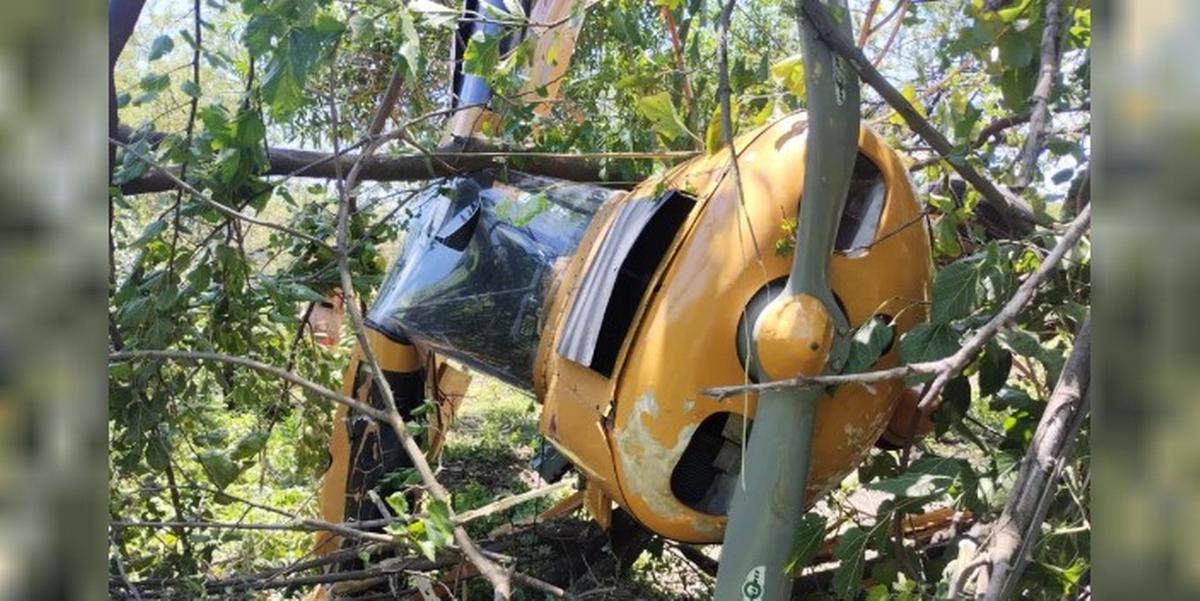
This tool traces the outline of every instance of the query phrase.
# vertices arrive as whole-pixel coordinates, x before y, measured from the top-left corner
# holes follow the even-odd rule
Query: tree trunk
[[[1002,513],[993,526],[989,543],[980,553],[991,567],[990,575],[985,572],[976,596],[988,601],[1010,598],[1015,591],[1017,583],[1027,563],[1061,470],[1070,453],[1074,440],[1088,413],[1090,373],[1090,317],[1081,327],[1075,342],[1075,346],[1052,394],[1021,465],[1016,482]]]

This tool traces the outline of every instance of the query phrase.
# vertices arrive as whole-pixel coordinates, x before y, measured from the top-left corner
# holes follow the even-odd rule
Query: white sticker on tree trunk
[[[755,601],[762,598],[764,593],[764,586],[765,566],[757,566],[750,570],[745,579],[742,587],[743,601]]]

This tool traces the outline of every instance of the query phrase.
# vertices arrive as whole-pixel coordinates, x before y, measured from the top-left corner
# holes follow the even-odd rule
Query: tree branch
[[[1023,113],[1008,115],[994,119],[981,129],[969,148],[975,150],[985,145],[989,139],[996,138],[1005,131],[1012,128],[1029,122],[1031,115],[1028,111]],[[946,156],[935,156],[930,158],[915,162],[909,167],[909,171],[918,171],[946,159]],[[1062,112],[1068,112],[1091,111],[1090,102],[1084,102],[1078,107],[1071,107],[1060,110]]]
[[[557,483],[500,499],[482,507],[458,514],[455,518],[455,524],[463,524],[503,511],[520,504],[543,497],[572,486],[571,482],[565,480]]]
[[[216,353],[206,352],[159,350],[125,350],[110,353],[108,357],[111,363],[148,358],[187,362],[213,362],[240,366],[286,380],[310,392],[327,399],[341,404],[381,421],[386,420],[386,414],[366,404],[277,367],[250,359]]]
[[[1014,186],[1019,189],[1027,188],[1032,182],[1037,168],[1036,162],[1041,151],[1043,133],[1049,117],[1049,102],[1060,58],[1058,43],[1061,14],[1060,0],[1047,0],[1045,8],[1045,22],[1041,42],[1041,64],[1036,85],[1032,97],[1033,105],[1030,112],[1029,128],[1028,135],[1019,160],[1019,167]]]
[[[838,34],[831,17],[820,0],[800,0],[804,12],[818,33],[834,51],[846,59],[864,81],[879,93],[920,137],[926,141],[939,155],[949,157],[953,155],[954,146],[910,104],[899,91],[886,80],[852,41]],[[979,221],[992,236],[999,237],[1019,237],[1030,233],[1037,222],[1032,211],[1023,200],[979,173],[964,160],[947,159],[952,168],[981,194],[982,199],[977,209]]]
[[[604,171],[605,161],[624,159],[678,161],[694,157],[698,153],[689,151],[643,152],[560,153],[507,149],[474,139],[470,139],[423,154],[364,158],[357,154],[327,152],[274,147],[270,149],[268,169],[261,175],[272,176],[297,176],[335,180],[338,169],[345,173],[362,160],[358,181],[424,181],[466,172],[507,167],[533,174],[575,181],[602,182],[612,180]],[[177,177],[171,177],[172,172],[157,171],[121,185],[123,194],[133,195],[173,190],[178,184]]]
[[[1015,586],[1029,558],[1028,554],[1039,533],[1054,487],[1088,411],[1090,392],[1090,318],[1081,325],[1072,352],[1047,405],[1021,464],[1016,481],[1001,515],[994,524],[988,545],[979,551],[992,568],[986,592],[982,592],[983,600],[1009,599],[1015,592]]]

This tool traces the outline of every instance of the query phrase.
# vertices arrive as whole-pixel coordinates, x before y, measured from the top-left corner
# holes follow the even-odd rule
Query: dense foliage
[[[185,349],[254,358],[337,390],[351,341],[320,345],[303,327],[307,309],[339,288],[334,252],[327,246],[231,217],[183,190],[125,197],[120,186],[149,173],[147,158],[182,170],[183,178],[212,201],[333,244],[338,194],[335,181],[264,175],[271,147],[345,148],[360,142],[395,64],[404,66],[404,85],[388,128],[403,125],[406,135],[380,152],[412,155],[439,144],[447,99],[450,45],[458,12],[433,0],[254,0],[185,2],[150,1],[115,71],[120,121],[136,130],[118,156],[110,197],[113,208],[109,344],[116,349]],[[835,555],[842,563],[829,592],[843,598],[913,598],[947,592],[953,551],[932,559],[893,542],[893,519],[950,504],[984,520],[998,511],[1090,303],[1089,251],[1085,238],[1021,317],[946,389],[933,435],[911,452],[876,451],[830,501],[835,517],[808,515],[795,564],[806,565],[827,533],[841,532]],[[315,483],[325,465],[332,404],[274,378],[228,366],[138,361],[113,363],[110,372],[110,516],[115,521],[280,521],[244,499],[300,516],[313,515]],[[534,112],[539,100],[520,93],[531,41],[501,56],[498,37],[476,36],[465,51],[466,70],[491,80],[501,118],[484,132],[505,146],[574,153],[663,150],[714,150],[721,145],[715,64],[717,2],[709,0],[600,0],[589,5],[559,97],[544,114]],[[1044,223],[1021,239],[993,239],[976,222],[980,197],[928,148],[878,96],[864,87],[863,118],[920,163],[912,175],[926,202],[938,266],[929,320],[898,341],[905,362],[941,358],[956,350],[963,335],[989,320],[1062,235],[1063,225],[1089,200],[1090,1],[1076,0],[1062,5],[1061,65],[1050,100],[1052,119],[1033,184],[1020,192]],[[996,2],[864,2],[851,2],[856,33],[869,11],[875,27],[863,46],[882,71],[956,147],[955,156],[1001,182],[1013,182],[1041,56],[1046,0]],[[259,571],[303,557],[309,551],[307,534],[170,527],[114,529],[112,558],[130,579],[191,581]],[[804,106],[804,82],[794,4],[770,0],[738,3],[732,22],[730,79],[736,128],[749,129]],[[1088,461],[1085,443],[1079,443],[1053,499],[1025,583],[1032,596],[1052,598],[1077,592],[1089,571]],[[388,252],[403,226],[404,202],[425,184],[363,184],[350,220],[351,268],[358,297],[369,300],[387,266]],[[610,181],[637,181],[667,166],[658,160],[610,160],[604,173]],[[856,353],[876,356],[894,338],[889,323],[870,321],[856,335]],[[875,515],[862,516],[843,501],[860,486],[889,496]],[[501,19],[526,20],[518,2]],[[781,252],[788,252],[787,228],[778,232]]]

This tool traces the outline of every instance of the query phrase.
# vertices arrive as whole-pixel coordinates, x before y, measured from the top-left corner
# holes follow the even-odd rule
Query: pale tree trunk
[[[1008,599],[1014,594],[1021,575],[1028,562],[1063,466],[1068,459],[1075,440],[1089,410],[1090,356],[1090,317],[1080,328],[1074,348],[1053,392],[1021,464],[1015,484],[1002,513],[992,527],[989,539],[980,552],[981,573],[977,583],[977,599],[989,600]]]

